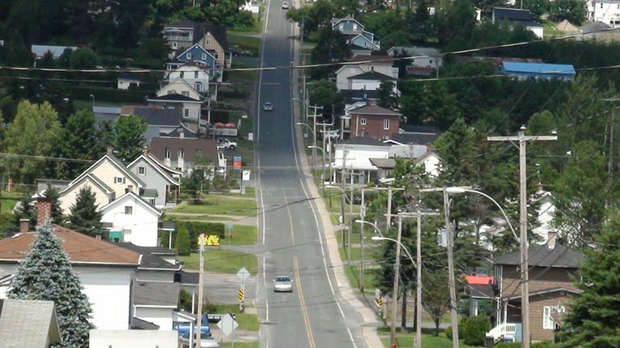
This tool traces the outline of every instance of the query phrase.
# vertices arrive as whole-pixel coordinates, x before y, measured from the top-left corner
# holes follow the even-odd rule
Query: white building
[[[197,92],[202,95],[203,95],[209,91],[209,85],[210,77],[209,73],[208,68],[202,67],[195,64],[187,64],[181,66],[174,70],[170,72],[168,77],[169,81],[174,81],[180,78],[186,82],[189,85]]]
[[[173,348],[179,347],[179,343],[178,332],[174,330],[133,330],[129,331],[109,330],[103,330],[96,329],[90,330],[89,337],[89,348],[123,348],[146,347]]]
[[[130,242],[138,246],[153,247],[158,246],[158,223],[161,212],[133,192],[129,192],[102,207],[99,210],[102,214],[101,222],[111,224],[109,235],[111,241]]]
[[[620,27],[620,0],[605,0],[597,1],[589,0],[586,2],[587,6],[587,15],[588,21],[597,22],[602,22],[609,25],[614,28]]]

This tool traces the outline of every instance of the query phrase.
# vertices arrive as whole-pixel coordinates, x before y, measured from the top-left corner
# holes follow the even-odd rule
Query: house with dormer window
[[[166,63],[166,69],[169,71],[175,71],[181,67],[186,65],[189,66],[195,66],[201,68],[206,71],[209,77],[209,80],[213,81],[222,82],[222,77],[223,67],[211,53],[198,44],[195,44],[175,57],[173,61]],[[167,79],[172,80],[172,77]],[[181,70],[178,74],[184,70]]]
[[[380,50],[380,42],[374,40],[374,34],[364,30],[364,26],[358,21],[350,16],[338,19],[332,19],[331,24],[332,30],[341,32],[345,37],[349,46],[354,54],[356,53],[365,55],[369,55],[373,51]]]
[[[151,154],[145,148],[142,155],[127,166],[127,168],[143,180],[146,184],[148,188],[157,190],[157,195],[150,204],[159,209],[167,207],[171,208],[175,206],[178,199],[180,185],[181,185],[180,179],[183,174],[183,172],[166,165],[161,162]]]
[[[198,44],[209,52],[217,61],[220,66],[230,67],[232,63],[232,54],[229,52],[227,40],[226,27],[220,24],[199,23],[189,20],[173,23],[165,26],[163,32],[163,38],[173,51],[169,58],[175,58],[183,51],[189,48],[195,44]]]

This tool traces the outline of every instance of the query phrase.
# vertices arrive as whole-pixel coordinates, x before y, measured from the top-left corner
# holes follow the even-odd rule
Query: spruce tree
[[[569,308],[565,328],[570,328],[571,332],[566,347],[604,348],[620,346],[620,282],[620,269],[618,261],[620,257],[620,211],[614,210],[604,224],[602,233],[595,237],[597,249],[588,249],[584,250],[586,257],[579,270],[581,279],[577,279],[576,285],[583,293],[575,298]]]
[[[103,225],[101,221],[102,215],[97,209],[96,199],[95,195],[89,187],[85,187],[80,190],[74,204],[70,208],[70,227],[74,230],[78,232],[92,236],[94,236],[102,231]]]
[[[9,298],[25,300],[38,300],[53,301],[55,305],[63,342],[55,347],[88,347],[89,330],[93,327],[88,321],[92,311],[87,297],[84,293],[79,279],[73,271],[69,258],[62,247],[62,240],[55,235],[52,224],[48,221],[37,227],[38,235],[32,245],[31,250],[19,265],[17,274],[7,294]]]

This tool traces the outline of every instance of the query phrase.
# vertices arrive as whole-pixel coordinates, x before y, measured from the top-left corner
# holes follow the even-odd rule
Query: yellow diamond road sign
[[[381,297],[379,297],[375,299],[375,302],[378,307],[382,307],[383,303],[383,301]]]

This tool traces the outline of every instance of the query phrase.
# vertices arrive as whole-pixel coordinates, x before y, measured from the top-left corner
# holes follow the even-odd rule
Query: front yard
[[[255,255],[247,254],[241,252],[221,249],[214,247],[206,247],[204,254],[204,268],[206,272],[214,272],[219,273],[236,274],[244,266],[252,275],[256,275],[258,271],[258,259]],[[199,257],[198,253],[193,253],[188,256],[178,256],[178,258],[184,265],[185,269],[192,270],[199,270]]]
[[[258,215],[256,200],[252,198],[241,196],[234,197],[218,195],[206,195],[202,200],[202,204],[188,204],[184,202],[180,204],[172,211],[173,213],[192,214],[217,215],[248,216],[254,216]]]

